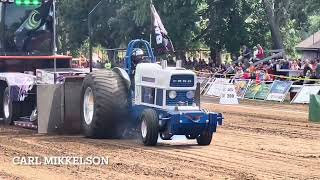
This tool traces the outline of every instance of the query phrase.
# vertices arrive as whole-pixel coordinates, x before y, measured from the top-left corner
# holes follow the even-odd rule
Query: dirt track
[[[154,148],[147,148],[142,146],[135,140],[97,140],[85,139],[79,136],[75,137],[57,136],[43,136],[34,134],[30,131],[3,126],[0,130],[0,179],[7,179],[129,179],[239,179],[320,179],[320,124],[312,124],[307,121],[307,106],[279,105],[272,105],[264,109],[263,105],[258,106],[245,103],[247,105],[235,106],[226,106],[205,104],[202,106],[223,113],[226,119],[223,127],[219,128],[211,145],[207,147],[198,147],[195,141],[179,142],[165,142]],[[91,155],[109,157],[109,165],[105,166],[18,166],[12,164],[12,157],[17,156],[93,156]]]

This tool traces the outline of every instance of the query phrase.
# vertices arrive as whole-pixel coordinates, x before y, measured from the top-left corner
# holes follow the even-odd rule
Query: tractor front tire
[[[21,113],[21,108],[22,110],[21,103],[19,102],[14,102],[10,97],[10,88],[8,87],[6,87],[3,93],[3,105],[4,123],[7,125],[13,125],[14,121],[18,121],[20,117]]]
[[[87,75],[83,82],[81,94],[81,104],[82,130],[85,136],[91,138],[121,138],[121,137],[125,130],[128,118],[128,89],[124,81],[121,76],[114,72],[110,71],[103,70],[91,73]]]
[[[156,146],[158,138],[159,130],[159,122],[157,114],[155,110],[151,109],[147,109],[142,112],[140,120],[141,125],[140,128],[142,129],[140,129],[142,141],[145,146]]]
[[[203,146],[207,146],[211,144],[213,133],[209,132],[204,132],[202,133],[196,138],[198,145]]]

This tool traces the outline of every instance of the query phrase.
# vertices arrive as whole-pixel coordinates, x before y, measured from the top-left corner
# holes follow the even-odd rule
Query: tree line
[[[285,49],[288,55],[295,56],[294,46],[308,36],[319,30],[320,26],[320,16],[319,12],[320,4],[320,0],[307,0],[303,1],[299,0],[172,0],[168,1],[158,0],[153,0],[153,3],[158,11],[173,43],[176,49],[183,50],[197,48],[209,48],[211,51],[211,56],[213,60],[218,59],[220,52],[224,50],[236,56],[239,54],[240,44],[245,44],[250,47],[260,44],[269,49]],[[150,1],[146,0],[104,0],[100,6],[92,16],[93,40],[95,46],[100,46],[104,48],[115,48],[120,47],[125,48],[130,40],[138,38],[149,39],[149,34],[154,31],[151,25]],[[57,5],[58,9],[58,28],[60,53],[70,51],[76,56],[87,48],[88,30],[88,15],[92,8],[101,0],[60,0]]]

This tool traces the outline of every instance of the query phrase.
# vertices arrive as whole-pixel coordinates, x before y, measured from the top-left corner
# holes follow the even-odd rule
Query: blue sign
[[[283,102],[293,83],[292,81],[276,81],[274,82],[269,95],[268,94],[267,100]]]

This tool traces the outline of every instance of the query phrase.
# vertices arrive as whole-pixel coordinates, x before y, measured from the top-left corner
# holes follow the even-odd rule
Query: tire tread
[[[82,125],[85,136],[91,138],[117,138],[121,136],[122,130],[125,126],[128,113],[128,105],[127,101],[128,95],[128,91],[126,88],[124,80],[116,73],[112,71],[102,70],[104,71],[96,71],[87,75],[83,83],[82,94],[81,108],[82,116]],[[92,88],[95,103],[93,119],[90,126],[85,123],[83,115],[83,98],[86,88],[90,86]],[[119,98],[123,100],[119,102]]]

